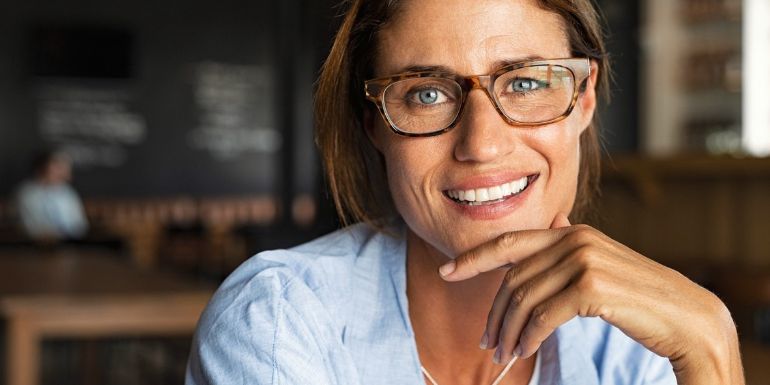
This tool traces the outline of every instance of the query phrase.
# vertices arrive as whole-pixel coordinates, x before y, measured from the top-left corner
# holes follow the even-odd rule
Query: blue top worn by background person
[[[412,385],[425,384],[408,312],[405,265],[406,243],[403,230],[395,230],[403,236],[394,238],[359,224],[289,250],[265,251],[247,261],[224,282],[203,314],[194,340],[186,377],[186,385],[263,384],[364,384],[368,385],[385,384]],[[652,385],[677,384],[669,360],[654,354],[599,318],[576,318],[560,327],[541,347],[540,384],[587,385]]]
[[[28,236],[34,239],[75,239],[84,236],[88,230],[88,224],[80,198],[72,187],[66,183],[56,184],[48,184],[39,182],[35,180],[31,180],[22,184],[16,194],[16,201],[22,226]]]

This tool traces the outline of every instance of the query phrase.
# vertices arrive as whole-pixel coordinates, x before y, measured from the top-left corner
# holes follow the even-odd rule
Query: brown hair
[[[332,197],[343,225],[360,220],[381,228],[384,221],[395,214],[387,185],[383,159],[370,142],[363,128],[364,112],[369,106],[364,98],[363,81],[373,77],[373,64],[377,51],[377,34],[389,20],[393,18],[403,0],[347,0],[348,8],[318,80],[315,102],[316,120],[316,141],[321,153]],[[599,95],[606,97],[610,70],[599,15],[591,0],[536,0],[542,8],[558,14],[563,18],[573,56],[588,57],[598,64],[599,70],[596,88]],[[575,221],[584,220],[593,197],[597,194],[600,174],[600,147],[597,123],[595,119],[580,137],[581,158],[576,199],[571,218]]]

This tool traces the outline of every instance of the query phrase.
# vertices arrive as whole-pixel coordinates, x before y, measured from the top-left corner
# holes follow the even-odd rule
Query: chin
[[[487,242],[491,241],[508,232],[527,230],[541,230],[550,228],[556,213],[551,213],[544,210],[534,210],[534,212],[523,212],[492,221],[479,221],[460,218],[444,226],[444,230],[437,234],[433,229],[418,231],[412,230],[419,238],[429,246],[447,257],[453,259],[466,252]]]

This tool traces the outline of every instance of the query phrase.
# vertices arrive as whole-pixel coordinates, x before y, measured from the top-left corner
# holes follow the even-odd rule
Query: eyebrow
[[[455,73],[451,68],[441,65],[408,65],[401,68],[393,73],[429,72]],[[492,71],[510,65],[528,61],[539,60],[544,60],[544,58],[538,55],[529,56],[512,59],[508,59],[495,61],[491,67]]]

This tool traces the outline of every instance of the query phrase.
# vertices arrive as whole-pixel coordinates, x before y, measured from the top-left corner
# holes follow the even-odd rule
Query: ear
[[[379,139],[375,132],[376,127],[375,120],[375,113],[369,108],[365,108],[363,112],[363,128],[369,140],[376,149],[382,154],[382,147]]]
[[[582,93],[578,101],[578,106],[582,114],[581,128],[580,131],[582,133],[592,121],[597,105],[596,86],[598,78],[599,67],[597,61],[591,60],[590,65],[591,69],[590,74],[587,80],[586,88]]]

